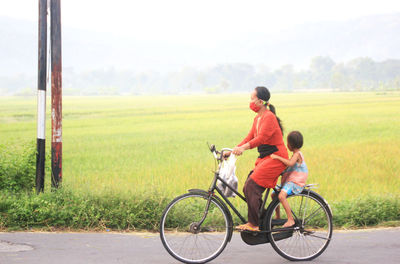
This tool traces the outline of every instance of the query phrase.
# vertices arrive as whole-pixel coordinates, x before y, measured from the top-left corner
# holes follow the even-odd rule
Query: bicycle
[[[233,235],[234,225],[232,215],[228,207],[236,214],[242,223],[248,222],[216,185],[219,180],[230,189],[242,200],[246,202],[245,198],[221,178],[219,174],[225,151],[233,151],[227,147],[218,152],[213,144],[209,147],[215,158],[218,169],[214,172],[214,177],[208,191],[197,189],[190,189],[188,193],[178,196],[169,203],[163,212],[160,223],[160,238],[165,248],[172,257],[184,263],[206,263],[216,258],[223,251]],[[329,244],[332,237],[332,213],[330,207],[323,197],[310,189],[315,188],[315,184],[308,184],[301,193],[287,197],[296,224],[292,227],[284,228],[281,226],[286,222],[284,209],[280,211],[281,219],[276,219],[276,211],[282,207],[278,198],[272,199],[267,208],[265,207],[271,188],[267,189],[259,212],[260,220],[259,231],[241,231],[241,237],[244,242],[251,245],[270,243],[276,252],[283,257],[292,261],[311,260],[322,254]],[[278,190],[273,188],[278,195]],[[220,195],[216,195],[215,190]]]

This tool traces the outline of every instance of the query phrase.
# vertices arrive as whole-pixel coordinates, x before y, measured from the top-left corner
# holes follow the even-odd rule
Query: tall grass
[[[246,135],[251,125],[254,115],[248,108],[249,94],[236,94],[232,95],[209,95],[137,97],[63,97],[63,187],[78,193],[101,194],[127,196],[157,191],[169,197],[183,193],[190,188],[207,188],[211,180],[214,163],[205,142],[215,143],[218,147],[233,147]],[[306,139],[303,150],[310,171],[309,182],[319,183],[318,192],[329,201],[348,200],[367,195],[400,194],[400,162],[398,158],[400,151],[400,93],[379,94],[373,93],[330,93],[308,94],[273,94],[271,100],[277,109],[277,113],[283,121],[286,133],[295,129],[301,131]],[[22,139],[36,139],[36,98],[1,97],[0,102],[0,143],[16,144]],[[256,150],[246,152],[237,162],[237,175],[242,186],[257,156]],[[49,154],[50,136],[49,106],[48,110],[47,135],[47,151]],[[46,189],[49,189],[50,180],[47,174]]]
[[[33,141],[25,144],[18,145],[14,145],[0,144],[0,191],[21,192],[21,191],[30,192],[34,188],[35,178],[36,152],[36,148],[33,144],[32,145]]]
[[[31,195],[24,193],[16,193],[0,192],[0,230],[20,230],[39,229],[52,230],[57,229],[110,230],[143,230],[158,231],[158,226],[163,210],[169,202],[170,198],[161,193],[133,194],[128,197],[117,195],[77,193],[64,188],[55,192],[48,192],[38,195]],[[399,196],[376,197],[371,196],[331,203],[331,207],[333,211],[333,223],[335,227],[343,227],[347,228],[368,226],[386,223],[398,225],[400,221],[400,201]],[[191,208],[191,213],[200,213],[205,208]],[[241,223],[238,218],[234,217],[235,224]],[[246,208],[241,207],[241,212],[244,216]],[[178,214],[175,221],[180,219]]]

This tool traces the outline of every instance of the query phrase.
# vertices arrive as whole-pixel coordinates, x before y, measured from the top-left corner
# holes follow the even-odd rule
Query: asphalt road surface
[[[126,263],[165,263],[169,264],[180,263],[169,255],[163,247],[158,234],[144,233],[131,233],[127,234],[115,233],[56,233],[22,232],[13,232],[11,233],[0,233],[0,264],[28,263],[33,264],[52,264],[77,263],[88,264],[93,263],[97,264]],[[364,263],[383,264],[400,263],[400,228],[390,228],[358,231],[334,232],[333,239],[325,252],[313,261],[306,263]],[[257,264],[266,263],[273,264],[291,263],[277,254],[269,244],[249,246],[242,242],[239,234],[235,232],[233,238],[222,254],[210,263],[249,264]]]

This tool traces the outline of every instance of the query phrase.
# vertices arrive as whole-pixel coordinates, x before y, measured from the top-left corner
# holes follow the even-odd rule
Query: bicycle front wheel
[[[296,225],[292,228],[282,228],[282,225],[286,222],[287,218],[285,211],[278,199],[273,201],[266,217],[266,224],[267,230],[272,230],[268,235],[271,244],[277,253],[286,259],[294,261],[305,260],[310,260],[318,257],[327,248],[332,236],[332,215],[328,205],[321,197],[311,192],[305,190],[301,193],[296,195],[288,196],[287,200],[290,206]],[[280,214],[280,220],[277,219]]]
[[[224,249],[227,243],[230,234],[228,217],[220,203],[213,198],[211,198],[207,213],[206,210],[209,198],[206,194],[187,193],[174,199],[165,209],[160,222],[160,236],[163,244],[167,251],[176,259],[185,263],[205,263],[217,257]]]

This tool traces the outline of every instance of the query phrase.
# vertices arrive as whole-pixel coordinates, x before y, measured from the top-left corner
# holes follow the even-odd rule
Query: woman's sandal
[[[250,226],[247,222],[247,224],[243,224],[235,227],[236,230],[243,231],[251,231],[255,232],[259,231],[259,227],[254,227]]]

